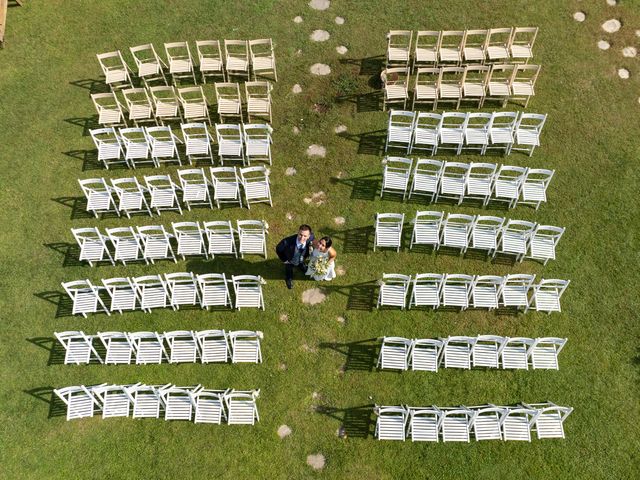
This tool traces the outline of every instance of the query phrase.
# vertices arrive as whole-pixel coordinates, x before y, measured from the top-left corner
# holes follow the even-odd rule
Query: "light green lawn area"
[[[638,150],[640,75],[637,59],[623,58],[621,48],[638,44],[639,4],[628,0],[609,8],[604,0],[472,1],[334,1],[326,12],[312,11],[305,1],[32,1],[8,11],[6,48],[0,52],[1,251],[0,464],[0,478],[348,478],[353,479],[496,478],[638,478],[640,442],[638,319]],[[131,63],[128,47],[151,42],[164,57],[163,42],[273,37],[280,79],[273,90],[274,130],[272,181],[274,206],[196,210],[179,214],[97,219],[70,205],[81,195],[77,178],[128,176],[127,170],[104,170],[90,159],[93,145],[86,129],[95,126],[89,92],[104,88],[95,54],[120,49]],[[488,161],[556,170],[547,201],[538,211],[524,205],[511,211],[473,206],[380,200],[382,145],[387,116],[371,99],[380,94],[377,79],[389,29],[455,29],[539,25],[534,62],[543,68],[528,111],[549,114],[542,141],[532,158],[518,153]],[[84,318],[60,314],[55,304],[42,298],[48,292],[62,292],[61,281],[184,271],[263,274],[267,311],[217,312],[170,310]],[[421,208],[473,214],[484,212],[566,227],[555,262],[491,262],[479,256],[386,251],[373,253],[369,228],[376,212],[404,212],[409,219]],[[142,265],[88,267],[64,251],[73,243],[71,227],[143,225],[176,221],[263,218],[270,224],[269,258],[193,260]],[[520,443],[420,444],[378,441],[373,437],[374,415],[357,408],[376,404],[460,405],[532,403],[549,400],[575,408],[565,426],[567,439]],[[186,422],[99,418],[70,421],[50,410],[51,388],[78,384],[139,382],[260,390],[260,421],[255,427],[196,425]],[[263,330],[263,365],[68,366],[53,362],[49,351],[55,331],[203,330],[212,328]],[[451,312],[375,310],[375,282],[384,272],[498,274],[521,272],[572,280],[559,314],[499,314],[482,311]],[[388,373],[375,370],[376,352],[356,343],[386,335],[414,338],[479,334],[568,337],[558,371],[456,371]],[[301,303],[302,292],[315,284],[301,280],[288,292],[273,250],[279,238],[293,233],[302,221],[335,238],[339,264],[347,272],[327,286],[327,301],[312,307]],[[316,472],[306,465],[306,456],[320,451],[327,459],[325,470]],[[617,34],[605,35],[599,24],[615,16],[624,24]],[[327,147],[326,159],[309,159],[304,153],[313,142]],[[318,61],[333,68],[328,77],[313,77],[307,69]],[[332,38],[320,44],[308,40],[314,29],[327,29]],[[177,171],[173,165],[156,170],[142,166],[136,176]],[[319,207],[302,200],[322,190],[327,201]],[[281,441],[275,432],[282,423],[291,426],[293,434]],[[596,41],[605,38],[612,43],[609,52],[598,51]],[[629,68],[632,77],[624,82],[615,73],[619,67]],[[571,19],[578,8],[588,13],[584,24]],[[350,90],[351,99],[335,100],[339,89]],[[313,112],[315,102],[328,105],[328,112]],[[343,136],[332,133],[339,123],[349,128]],[[348,432],[345,440],[335,434],[343,424]],[[481,157],[464,154],[460,161],[480,161]],[[292,178],[283,174],[291,165],[298,171]],[[349,49],[342,57],[334,49],[341,44]],[[337,14],[347,20],[341,27],[333,23]],[[302,94],[290,93],[295,83],[302,85]],[[337,215],[346,218],[345,226],[334,225]],[[204,90],[214,99],[211,83]]]

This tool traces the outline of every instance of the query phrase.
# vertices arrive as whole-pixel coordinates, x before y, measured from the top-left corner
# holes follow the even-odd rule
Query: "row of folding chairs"
[[[160,175],[144,176],[144,186],[134,177],[110,179],[110,186],[104,178],[91,178],[78,181],[87,201],[86,211],[91,212],[97,217],[102,213],[113,212],[120,216],[121,212],[130,218],[131,214],[146,213],[153,217],[153,209],[159,216],[163,210],[173,210],[183,214],[180,199],[190,211],[192,206],[207,205],[212,209],[214,200],[219,209],[221,203],[236,203],[242,208],[244,202],[250,210],[252,203],[267,203],[272,206],[269,176],[270,172],[265,166],[252,166],[243,168],[229,167],[210,167],[210,180],[202,168],[178,171],[179,184],[175,183],[170,175]]]
[[[234,230],[231,221],[215,221],[203,222],[202,226],[197,222],[172,222],[171,226],[172,234],[162,225],[153,225],[130,227],[106,228],[104,235],[97,227],[77,228],[71,230],[80,248],[79,260],[86,261],[92,266],[108,260],[111,264],[143,261],[147,264],[160,260],[172,260],[177,263],[177,256],[181,256],[183,260],[188,256],[203,256],[207,259],[216,255],[234,255],[237,259],[239,253],[242,259],[245,254],[257,254],[267,258],[266,237],[268,233],[268,224],[261,220],[238,220]]]
[[[136,126],[144,121],[164,125],[165,121],[184,121],[188,122],[207,121],[211,126],[211,120],[208,101],[201,86],[177,88],[170,86],[156,86],[158,87],[126,89],[122,91],[126,108],[115,93],[99,93],[90,95],[98,116],[97,122],[104,126],[127,126],[128,121]],[[246,112],[249,122],[254,118],[267,119],[270,123],[272,119],[271,83],[263,81],[245,82],[245,102],[241,97],[239,83],[215,83],[216,101],[216,111],[222,123],[229,116],[243,121],[243,102],[246,107]]]
[[[455,308],[463,310],[468,308],[483,309],[511,308],[522,309],[526,312],[530,309],[548,313],[561,311],[560,299],[569,285],[570,280],[552,279],[542,279],[535,283],[535,274],[510,274],[506,276],[485,275],[449,274],[423,273],[412,276],[399,274],[384,274],[380,283],[377,307],[390,306],[403,308],[407,307]]]
[[[66,420],[94,417],[98,413],[104,418],[121,417],[144,418],[159,418],[163,416],[165,420],[183,420],[197,423],[226,424],[253,425],[259,420],[256,400],[259,396],[260,390],[241,391],[233,389],[217,390],[205,388],[201,385],[181,387],[172,384],[160,385],[150,385],[141,383],[122,385],[104,383],[97,385],[88,386],[82,385],[54,389],[55,395],[63,401],[67,407]]]
[[[559,369],[558,356],[566,343],[567,338],[543,337],[538,338],[504,337],[492,335],[479,335],[475,337],[461,336],[454,336],[436,339],[410,339],[399,337],[383,337],[381,343],[381,348],[377,364],[380,369],[426,371],[438,372],[438,367],[466,369],[476,368],[529,369]]]
[[[148,163],[160,168],[161,163],[177,161],[182,166],[178,145],[184,144],[186,157],[190,165],[197,159],[210,160],[214,165],[213,148],[214,138],[209,132],[206,123],[180,124],[182,138],[178,137],[169,126],[121,128],[117,130],[113,127],[108,127],[90,130],[90,134],[97,150],[97,159],[108,169],[110,164],[121,164],[134,169],[142,163]],[[215,135],[218,148],[216,152],[222,166],[225,161],[240,161],[243,165],[250,165],[252,161],[265,161],[271,164],[272,127],[267,124],[215,124]]]
[[[393,30],[387,33],[387,47],[386,64],[418,67],[426,65],[450,64],[459,65],[466,63],[487,62],[528,62],[533,56],[533,50],[539,27],[512,27],[509,28],[473,29],[463,30],[417,31],[414,44],[413,31],[401,30]]]
[[[459,109],[462,101],[476,103],[480,109],[486,101],[499,101],[503,107],[510,101],[523,100],[525,109],[528,105],[529,101],[535,94],[535,86],[540,70],[539,65],[514,65],[496,64],[490,67],[483,65],[473,65],[457,67],[418,68],[413,83],[408,67],[387,68],[381,74],[384,90],[384,109],[390,104],[401,103],[405,110],[410,97],[410,85],[413,84],[413,93],[412,110],[418,104],[431,104],[433,111],[437,109],[438,103],[451,102]]]
[[[499,406],[491,404],[479,406],[440,407],[376,406],[377,421],[375,435],[380,440],[396,440],[403,441],[409,437],[412,441],[431,442],[469,442],[472,437],[477,441],[492,440],[515,441],[531,441],[531,435],[534,431],[539,439],[565,438],[564,423],[566,419],[572,412],[574,408],[557,405],[551,402],[533,404],[522,403],[516,406]]]
[[[261,342],[264,333],[257,331],[227,331],[221,330],[187,331],[181,330],[161,333],[145,331],[137,332],[99,332],[95,335],[88,335],[81,331],[55,332],[55,337],[65,350],[65,364],[86,364],[98,362],[102,364],[160,364],[164,361],[171,363],[194,363],[198,361],[202,363],[262,363]]]
[[[262,285],[266,283],[260,276],[250,275],[234,275],[228,281],[225,274],[213,273],[196,275],[191,272],[178,272],[161,275],[149,275],[131,278],[127,277],[116,277],[101,280],[102,286],[95,285],[88,279],[62,283],[63,288],[72,301],[72,315],[81,314],[86,318],[89,313],[105,312],[108,316],[113,312],[119,312],[141,310],[148,313],[157,308],[172,308],[177,311],[183,306],[199,306],[205,310],[211,307],[224,308],[254,308],[265,309]],[[234,301],[232,301],[228,283],[232,283],[234,294]]]
[[[531,156],[535,148],[540,146],[540,135],[548,115],[520,112],[447,112],[439,113],[390,110],[387,135],[385,146],[385,153],[390,147],[403,150],[410,154],[415,150],[428,151],[430,155],[435,155],[439,149],[450,149],[460,155],[463,149],[484,155],[488,149],[501,151],[507,156],[513,151],[523,151]]]
[[[206,84],[206,76],[220,76],[225,82],[231,75],[249,77],[252,72],[254,80],[259,76],[272,75],[277,82],[275,58],[272,39],[258,39],[254,40],[223,40],[224,56],[220,40],[195,41],[195,56],[192,55],[188,42],[177,42],[163,43],[167,61],[160,58],[152,44],[145,44],[129,48],[135,64],[135,72],[125,61],[119,50],[96,55],[104,75],[106,83],[113,89],[132,85],[132,76],[136,75],[146,86],[149,82],[159,80],[168,85],[164,70],[171,75],[174,83],[177,79],[185,77],[190,78],[196,83],[196,70],[200,72],[202,80]],[[193,60],[197,56],[197,63]]]
[[[520,262],[528,258],[546,263],[556,258],[556,247],[565,230],[564,228],[521,220],[506,219],[502,217],[478,215],[454,214],[437,211],[417,211],[413,223],[410,247],[427,245],[435,249],[442,247],[458,249],[463,253],[469,249],[486,251],[493,258],[497,253],[513,256]],[[393,248],[399,251],[402,245],[404,222],[404,214],[396,213],[376,213],[374,248]]]
[[[456,200],[460,204],[466,200],[478,202],[485,206],[491,201],[506,202],[510,209],[520,204],[534,205],[537,210],[540,204],[547,201],[547,190],[556,170],[541,169],[479,162],[466,163],[425,159],[417,159],[415,166],[412,159],[400,157],[385,157],[382,162],[384,167],[381,194],[381,198],[387,193],[401,194],[404,201],[408,194],[409,200],[413,195],[426,196],[431,204],[443,198]]]

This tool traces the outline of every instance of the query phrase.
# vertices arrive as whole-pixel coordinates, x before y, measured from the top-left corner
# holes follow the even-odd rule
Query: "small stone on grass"
[[[346,320],[344,317],[340,316],[339,315],[336,319],[336,320],[339,324],[343,324],[347,321]]]
[[[347,131],[347,127],[346,126],[341,124],[342,125],[339,125],[334,128],[334,132],[337,134],[343,133]]]
[[[292,220],[293,218],[293,214],[289,212],[287,212],[286,217],[287,220]]]
[[[303,18],[301,16],[297,16],[295,17],[294,17],[293,21],[294,23],[298,23],[298,24],[303,22]]]
[[[608,50],[610,47],[610,45],[608,41],[604,40],[600,40],[597,44],[598,48],[602,50]]]
[[[336,268],[336,272],[338,276],[344,276],[346,273],[345,267],[339,266]]]
[[[285,172],[286,177],[287,176],[291,176],[296,175],[297,171],[294,167],[288,167]]]
[[[575,12],[573,16],[574,20],[578,21],[579,22],[584,22],[586,18],[586,16],[584,12],[580,11],[576,12]]]
[[[306,152],[308,157],[309,156],[311,157],[315,156],[323,158],[326,156],[326,148],[321,145],[313,144],[308,147]]]
[[[311,33],[310,38],[312,41],[317,42],[323,42],[329,40],[330,36],[329,32],[319,29],[320,30],[315,30]]]
[[[300,129],[296,126],[293,126],[292,130],[293,134],[298,135],[300,133]]]
[[[622,79],[628,79],[630,75],[630,71],[624,68],[620,68],[619,70],[618,68],[618,76]]]
[[[326,460],[324,456],[320,453],[317,454],[309,455],[308,455],[306,460],[308,465],[312,467],[315,470],[322,470],[325,466]]]
[[[344,225],[346,221],[344,217],[335,217],[334,220],[335,224],[339,226],[340,226]]]
[[[606,0],[608,5],[611,6],[616,6],[617,4],[617,0]]]
[[[328,75],[331,73],[331,69],[328,65],[320,63],[316,63],[311,66],[310,69],[311,74],[316,75],[325,76],[323,75]]]
[[[280,371],[286,371],[287,369],[287,368],[286,364],[282,363],[280,363],[278,367]]]
[[[637,49],[634,47],[631,46],[623,48],[622,53],[624,57],[632,58],[637,56]]]
[[[287,323],[289,319],[289,318],[288,314],[284,313],[282,314],[281,314],[279,318],[280,322],[285,323]]]
[[[298,94],[302,92],[302,89],[300,85],[298,84],[296,84],[292,87],[292,91],[294,94]]]
[[[330,0],[310,0],[309,5],[312,9],[317,10],[325,10],[329,8],[330,6]]]
[[[345,19],[343,17],[339,16],[338,16],[336,17],[335,18],[335,23],[338,25],[343,25],[345,23]]]
[[[322,289],[318,288],[314,288],[306,290],[302,293],[302,303],[309,305],[314,305],[322,303],[326,298],[326,293]]]
[[[278,429],[277,433],[280,439],[283,439],[288,436],[292,433],[292,431],[290,427],[286,425],[281,425]]]
[[[336,47],[336,50],[338,54],[343,55],[347,53],[348,51],[347,47],[341,45]]]
[[[618,31],[621,27],[621,23],[619,20],[615,19],[610,19],[603,23],[601,27],[605,32],[610,33],[614,33]]]

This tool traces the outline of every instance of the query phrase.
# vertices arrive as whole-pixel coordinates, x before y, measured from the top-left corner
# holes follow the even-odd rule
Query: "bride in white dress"
[[[336,277],[335,268],[335,259],[337,254],[334,248],[332,248],[332,241],[330,237],[326,236],[318,240],[316,240],[312,243],[313,248],[307,270],[306,275],[311,276],[314,280],[321,281],[331,281]],[[325,273],[316,271],[316,263],[319,259],[323,259],[328,257],[328,266]]]

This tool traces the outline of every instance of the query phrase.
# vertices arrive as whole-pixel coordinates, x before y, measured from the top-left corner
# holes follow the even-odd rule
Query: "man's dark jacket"
[[[283,262],[292,261],[295,255],[296,247],[297,234],[282,239],[276,247],[276,252],[278,256]],[[309,256],[309,249],[314,238],[312,233],[305,246],[302,258],[303,260]]]

